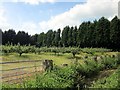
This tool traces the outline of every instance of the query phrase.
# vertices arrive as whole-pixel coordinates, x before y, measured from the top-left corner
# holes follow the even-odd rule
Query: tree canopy
[[[20,43],[20,45],[35,45],[39,47],[45,47],[43,46],[51,47],[55,46],[56,47],[94,47],[92,48],[96,47],[109,48],[116,50],[120,49],[120,20],[116,15],[110,22],[106,17],[102,17],[98,20],[96,20],[92,22],[89,21],[81,23],[81,25],[79,27],[75,26],[73,27],[67,26],[63,28],[63,30],[60,29],[60,28],[54,31],[52,30],[48,30],[48,32],[46,33],[43,32],[39,34],[32,35],[32,36],[27,33],[24,31],[20,31],[17,33],[12,29],[7,30],[9,31],[4,31],[0,30],[2,34],[2,43],[3,45],[8,44],[12,44],[14,45]]]

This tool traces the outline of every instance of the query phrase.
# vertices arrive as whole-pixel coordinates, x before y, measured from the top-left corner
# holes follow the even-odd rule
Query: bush
[[[103,64],[104,65],[104,69],[109,69],[118,67],[117,66],[117,58],[113,58],[107,57],[108,58],[104,58],[101,62],[101,64]]]
[[[119,71],[117,71],[111,75],[110,76],[106,78],[106,77],[102,79],[100,79],[93,83],[91,87],[89,88],[115,88],[117,89],[115,90],[120,89],[119,80],[119,76],[118,76],[120,73]]]
[[[90,54],[94,54],[96,52],[108,52],[113,51],[111,49],[99,48],[83,48],[82,51],[87,53]]]
[[[117,64],[120,64],[120,51],[117,55]]]
[[[92,77],[97,74],[100,70],[98,66],[97,62],[96,62],[93,60],[87,60],[87,62],[86,60],[84,64],[78,66],[78,71],[81,75],[86,77],[87,78],[92,76]]]
[[[65,88],[69,87],[69,88],[73,86],[74,84],[74,78],[76,73],[74,71],[71,67],[58,68],[57,66],[57,68],[50,72],[46,72],[41,75],[36,74],[38,75],[36,75],[36,79],[31,81],[26,81],[22,86],[25,88],[30,88],[34,87],[41,88]]]

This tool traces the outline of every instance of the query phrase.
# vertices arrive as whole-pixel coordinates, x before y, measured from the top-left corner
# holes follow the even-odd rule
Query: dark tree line
[[[0,30],[0,31],[2,34],[2,44],[4,45],[8,44],[12,44],[15,45],[19,43],[21,45],[27,45],[32,44],[30,45],[35,45],[37,41],[37,37],[38,35],[37,34],[32,36],[31,36],[27,33],[23,31],[19,31],[17,34],[15,31],[16,30],[10,29],[7,31],[2,32],[2,30]]]
[[[25,31],[19,31],[17,34],[13,29],[7,30],[9,31],[2,32],[2,30],[0,30],[2,33],[2,44],[4,45],[8,43],[13,44],[13,45],[19,43],[22,45],[26,45],[30,44],[31,45],[35,45],[41,47],[45,46],[50,47],[54,46],[59,47],[70,47],[68,46],[75,47],[99,47],[116,49],[120,49],[120,19],[116,16],[110,21],[103,17],[98,20],[99,21],[95,20],[94,22],[87,21],[89,22],[83,22],[77,29],[77,26],[73,27],[66,26],[63,30],[59,29],[55,31],[51,30],[50,30],[46,33],[43,32],[39,34],[36,34],[32,36],[27,33],[23,32]]]

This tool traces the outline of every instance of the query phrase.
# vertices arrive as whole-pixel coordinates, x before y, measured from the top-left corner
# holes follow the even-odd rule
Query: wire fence
[[[0,78],[2,81],[2,83],[15,84],[22,83],[25,79],[30,77],[37,73],[38,72],[42,72],[43,70],[43,66],[41,63],[40,65],[36,65],[23,67],[16,67],[9,69],[7,69],[3,70],[5,69],[0,70],[2,73],[2,77],[0,77]],[[7,62],[1,62],[0,65],[5,65],[10,64],[11,65],[15,63],[26,63],[27,64],[29,62],[33,63],[34,62],[42,62],[42,60],[27,60],[23,61],[19,61]],[[26,70],[27,69],[29,70]]]

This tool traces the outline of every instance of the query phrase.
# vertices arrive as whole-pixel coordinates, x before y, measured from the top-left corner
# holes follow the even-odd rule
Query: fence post
[[[43,67],[45,71],[50,70],[54,69],[53,68],[53,60],[45,60],[42,62],[43,66]]]

